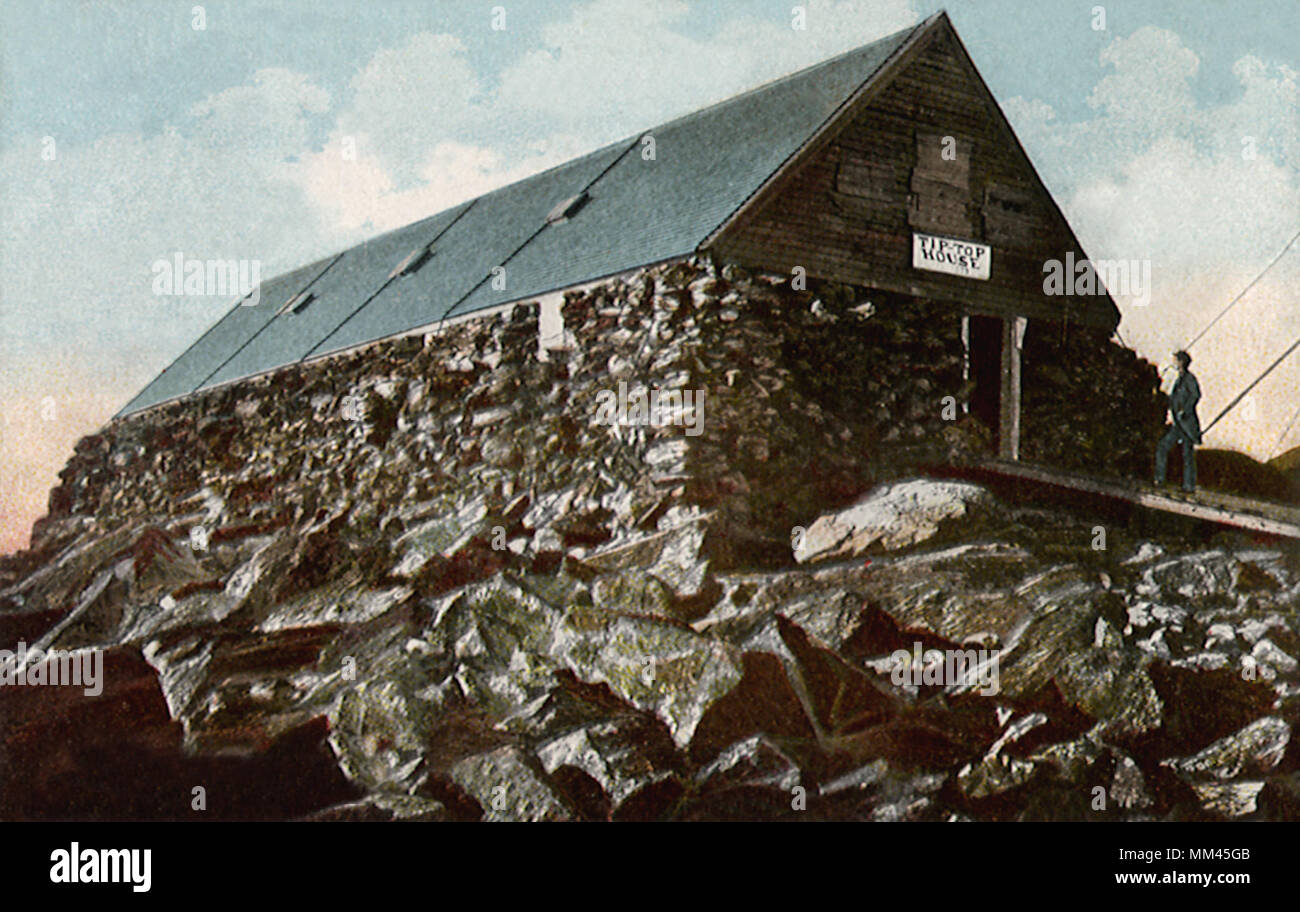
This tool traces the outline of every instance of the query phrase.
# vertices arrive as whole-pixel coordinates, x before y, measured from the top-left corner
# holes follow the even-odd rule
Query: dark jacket
[[[1195,444],[1202,444],[1202,433],[1196,406],[1202,396],[1198,382],[1192,373],[1184,371],[1180,375],[1170,394],[1168,408],[1176,427]]]

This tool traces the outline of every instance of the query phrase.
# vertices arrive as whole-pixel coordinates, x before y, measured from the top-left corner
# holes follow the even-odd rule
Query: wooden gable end
[[[801,265],[812,276],[952,302],[973,313],[1081,322],[1113,330],[1119,316],[1109,296],[1050,296],[1043,294],[1044,262],[1072,255],[1076,262],[1086,257],[945,17],[941,18],[887,66],[836,118],[706,243],[724,259],[771,271],[787,272]],[[978,242],[991,247],[991,269],[987,281],[913,268],[913,236],[916,232]]]

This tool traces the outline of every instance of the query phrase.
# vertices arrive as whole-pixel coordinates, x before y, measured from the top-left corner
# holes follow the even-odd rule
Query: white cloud
[[[214,149],[237,149],[249,155],[273,161],[297,156],[308,144],[308,115],[325,113],[330,107],[330,93],[311,82],[307,76],[281,68],[269,68],[254,72],[251,83],[229,88],[213,95],[194,105],[190,113],[194,119],[189,131],[195,139]]]
[[[1103,66],[1111,66],[1113,71],[1101,79],[1088,97],[1088,104],[1104,111],[1114,128],[1148,132],[1180,132],[1193,128],[1195,121],[1195,107],[1189,84],[1199,69],[1199,59],[1195,53],[1183,46],[1175,33],[1147,25],[1126,38],[1118,38],[1104,48],[1100,56]]]
[[[634,0],[597,0],[578,9],[566,20],[543,27],[540,45],[502,73],[496,101],[517,122],[562,129],[593,138],[593,146],[613,141],[914,24],[918,17],[907,0],[876,0],[872,2],[813,0],[798,5],[806,8],[805,29],[792,29],[791,5],[772,6],[766,18],[752,15],[728,21],[714,34],[697,34],[688,29],[689,4],[675,0],[649,4]]]
[[[440,142],[425,152],[416,183],[403,189],[396,186],[392,174],[384,169],[378,157],[359,153],[355,159],[344,158],[340,137],[335,137],[321,153],[308,157],[298,177],[314,203],[336,227],[349,232],[369,235],[395,229],[567,160],[586,148],[584,143],[572,136],[555,136],[544,142],[531,145],[508,159],[498,148],[450,141]]]
[[[542,27],[538,45],[504,68],[495,82],[471,68],[464,43],[454,36],[428,33],[413,34],[397,47],[382,50],[359,69],[324,150],[306,156],[294,175],[327,220],[350,238],[403,225],[671,118],[913,24],[918,19],[907,0],[878,0],[872,3],[826,0],[807,2],[807,30],[792,30],[786,6],[768,20],[749,17],[726,22],[716,34],[694,34],[687,28],[690,6],[678,0],[649,4],[635,0],[595,0]],[[342,154],[345,141],[356,154],[349,159]]]
[[[366,153],[376,157],[384,169],[390,173],[394,186],[405,187],[417,181],[431,149],[436,143],[459,137],[483,120],[482,80],[469,63],[463,43],[453,35],[426,33],[413,34],[400,46],[379,51],[356,73],[351,82],[352,97],[337,117],[335,136],[352,136]]]
[[[194,108],[193,117],[156,135],[113,133],[86,144],[58,142],[53,160],[43,158],[41,137],[17,137],[0,152],[0,275],[0,388],[4,389],[5,433],[0,436],[0,502],[5,528],[24,530],[45,510],[46,495],[75,440],[101,424],[219,316],[231,303],[220,298],[154,297],[152,264],[179,251],[189,258],[259,259],[263,276],[288,269],[320,253],[338,240],[337,229],[320,221],[317,207],[294,179],[288,157],[301,152],[311,118],[324,110],[329,96],[299,74],[264,69],[246,85],[219,92]],[[57,420],[35,418],[47,396],[59,404]]]

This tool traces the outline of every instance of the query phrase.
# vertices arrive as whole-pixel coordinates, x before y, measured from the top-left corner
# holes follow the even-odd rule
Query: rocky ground
[[[98,698],[69,687],[0,688],[0,813],[9,818],[554,820],[862,819],[866,820],[1300,818],[1300,753],[1291,736],[1300,711],[1300,556],[1278,543],[1127,523],[916,469],[923,463],[959,467],[987,443],[969,421],[949,420],[944,397],[962,394],[960,336],[933,308],[826,287],[797,291],[781,281],[688,262],[569,297],[564,314],[573,344],[539,359],[533,307],[228,388],[113,425],[79,445],[27,550],[0,563],[0,639],[48,648],[104,650],[106,681]],[[703,390],[704,420],[696,437],[685,426],[609,427],[595,420],[597,396],[622,380],[632,387]],[[917,645],[995,656],[996,681],[897,681],[895,654]],[[1092,445],[1121,462],[1151,417],[1136,409]],[[1153,371],[1120,350],[1091,355],[1136,386]]]

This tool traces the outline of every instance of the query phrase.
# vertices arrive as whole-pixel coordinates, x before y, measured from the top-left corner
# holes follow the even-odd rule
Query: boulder
[[[504,747],[495,751],[466,758],[451,768],[451,778],[456,784],[475,799],[483,809],[483,820],[490,822],[556,822],[574,819],[575,811],[549,780],[536,760],[517,747]]]
[[[958,522],[967,528],[990,514],[994,502],[992,496],[981,487],[969,483],[918,479],[911,479],[879,487],[846,510],[819,517],[806,531],[794,552],[797,562],[806,563],[855,557],[871,550],[894,551],[933,539],[945,525]]]

